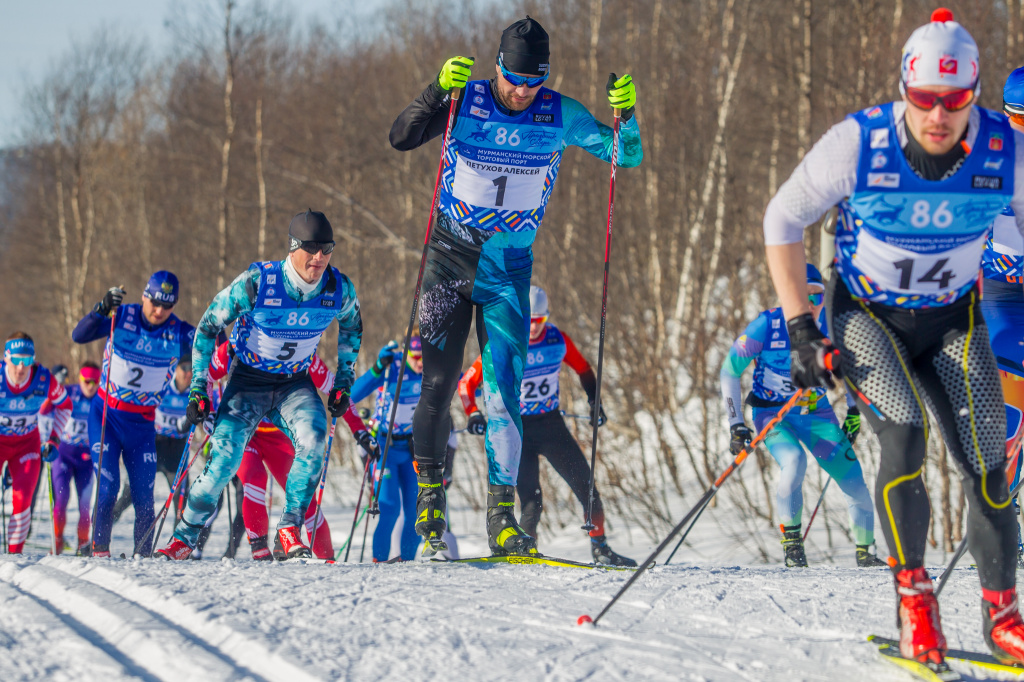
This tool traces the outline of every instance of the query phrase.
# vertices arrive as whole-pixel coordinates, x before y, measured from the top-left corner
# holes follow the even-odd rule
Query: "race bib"
[[[127,388],[139,393],[157,393],[164,389],[168,374],[168,365],[164,365],[155,367],[127,361],[117,353],[112,353],[110,380],[115,386]]]
[[[320,333],[308,338],[294,339],[275,338],[261,332],[257,329],[252,332],[246,341],[246,350],[266,360],[275,360],[283,362],[296,362],[303,361],[314,353],[320,340]]]
[[[886,243],[873,236],[866,230],[862,230],[859,235],[857,249],[853,256],[853,265],[874,281],[882,290],[917,295],[935,295],[958,290],[967,285],[978,277],[979,266],[987,235],[982,234],[973,240],[948,250],[925,254]]]
[[[796,390],[789,375],[784,376],[776,372],[769,368],[766,368],[763,374],[762,381],[763,386],[773,392],[785,395],[793,394]]]
[[[461,149],[457,159],[453,184],[453,195],[468,204],[487,208],[520,211],[534,210],[541,206],[549,155],[486,149],[467,146]],[[499,138],[504,136],[506,140],[518,139],[518,130],[508,131],[500,127],[497,132]]]
[[[560,364],[555,366],[538,368],[543,371],[534,376],[525,375],[521,385],[520,401],[525,405],[544,401],[558,393]]]

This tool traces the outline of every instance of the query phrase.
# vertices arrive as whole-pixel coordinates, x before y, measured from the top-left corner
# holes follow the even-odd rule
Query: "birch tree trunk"
[[[230,155],[235,123],[232,107],[232,93],[234,85],[234,57],[231,46],[231,35],[233,0],[226,0],[223,36],[224,41],[223,45],[225,64],[224,92],[223,97],[225,128],[224,137],[221,148],[221,171],[218,213],[218,270],[216,287],[218,291],[224,288],[225,282],[227,251],[227,230],[229,219],[230,207],[227,196],[230,164]]]

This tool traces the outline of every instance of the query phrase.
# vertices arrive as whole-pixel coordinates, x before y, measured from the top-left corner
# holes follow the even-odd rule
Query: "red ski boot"
[[[157,550],[156,554],[167,560],[175,560],[175,561],[188,559],[194,549],[189,547],[186,543],[177,538],[172,536],[171,542],[164,548]]]
[[[983,617],[983,630],[986,642],[995,657],[1005,664],[1024,664],[1024,624],[1019,611],[1015,587],[1002,591],[998,591],[983,589],[982,613]]]
[[[312,558],[311,550],[301,542],[300,533],[298,526],[283,527],[278,530],[274,548],[273,555],[276,560],[283,561],[295,558]]]
[[[899,620],[901,625],[900,652],[903,657],[923,663],[943,664],[947,645],[942,632],[937,600],[934,594],[932,582],[923,567],[900,570],[896,575],[897,591],[899,598]]]

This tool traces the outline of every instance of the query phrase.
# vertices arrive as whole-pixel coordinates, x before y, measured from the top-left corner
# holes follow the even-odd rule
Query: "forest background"
[[[641,167],[618,172],[603,394],[610,424],[601,433],[598,483],[617,517],[626,516],[656,537],[673,523],[674,502],[706,487],[729,457],[717,375],[728,346],[755,314],[776,303],[764,261],[761,216],[769,199],[818,137],[850,111],[897,98],[901,46],[936,6],[921,0],[617,0],[389,2],[370,20],[298,27],[292,7],[253,0],[198,0],[182,3],[168,22],[172,46],[158,55],[132,32],[103,29],[80,41],[24,92],[19,143],[0,151],[0,314],[6,332],[20,328],[34,335],[41,360],[50,365],[100,358],[101,345],[75,346],[69,332],[108,287],[123,283],[135,302],[151,271],[170,268],[182,281],[177,315],[195,324],[213,296],[254,260],[283,257],[289,217],[309,206],[327,212],[340,243],[331,263],[354,279],[363,310],[364,338],[359,369],[369,368],[380,345],[405,333],[441,142],[405,154],[392,150],[386,137],[393,118],[427,85],[450,55],[477,56],[474,78],[490,78],[501,29],[529,12],[551,34],[551,87],[583,102],[602,121],[612,120],[603,89],[609,72],[633,74],[645,155]],[[553,318],[596,363],[609,167],[578,149],[567,151],[535,248],[534,281],[549,293]],[[1003,80],[1024,61],[1024,0],[948,4],[981,47],[982,105],[999,108]],[[766,558],[775,557],[774,464],[760,451],[752,472],[727,491],[741,521],[727,532]],[[926,478],[935,516],[930,536],[934,547],[950,551],[963,530],[964,504],[956,473],[937,440],[930,449]],[[548,527],[578,522],[579,508],[556,476],[546,476]],[[584,412],[587,404],[574,379],[563,375],[563,408]],[[877,467],[877,446],[868,434],[857,445],[870,485]],[[467,471],[483,471],[481,442],[468,438]],[[845,532],[844,505],[834,503],[823,518],[840,535]],[[807,230],[808,258],[820,261],[823,228]],[[473,506],[482,504],[482,486],[458,486]],[[825,482],[816,467],[810,468],[808,498]],[[573,425],[589,453],[589,428],[581,420]],[[329,331],[319,351],[331,359],[334,341]],[[353,467],[347,446],[338,455]],[[478,351],[471,340],[466,365]]]

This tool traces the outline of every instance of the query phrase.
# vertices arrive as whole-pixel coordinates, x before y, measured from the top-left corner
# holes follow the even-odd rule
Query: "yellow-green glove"
[[[632,117],[634,108],[636,103],[636,90],[630,75],[626,74],[619,79],[614,73],[611,73],[606,86],[609,102],[613,108],[622,110],[622,118],[627,121]]]
[[[447,60],[441,70],[438,76],[438,83],[443,90],[449,91],[453,88],[464,88],[466,85],[471,75],[471,68],[474,62],[474,58],[469,58],[458,56]]]

